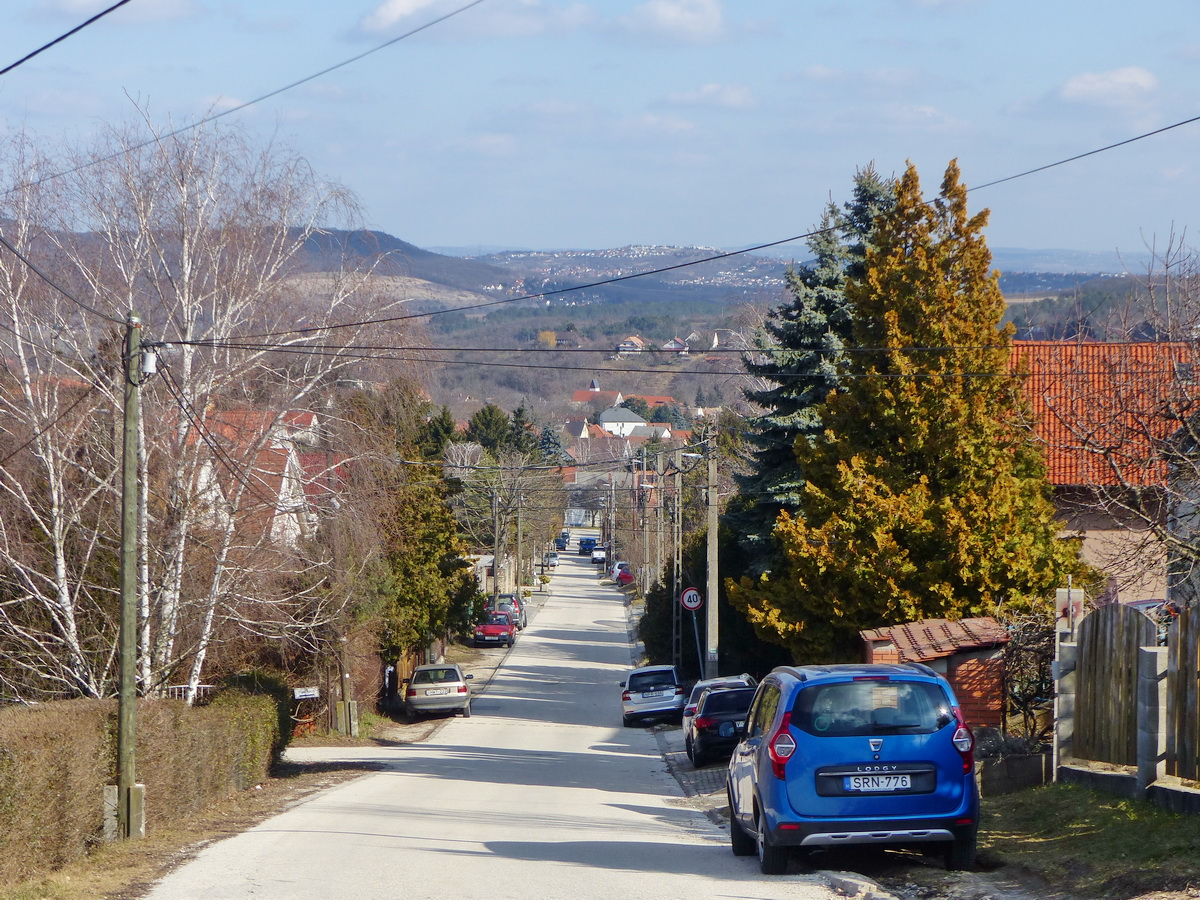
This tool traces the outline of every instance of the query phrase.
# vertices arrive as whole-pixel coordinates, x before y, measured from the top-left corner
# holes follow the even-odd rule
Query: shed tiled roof
[[[933,619],[862,631],[860,636],[869,643],[885,641],[894,644],[903,662],[923,662],[949,656],[962,650],[984,649],[1008,643],[1010,635],[993,617],[981,617],[954,621]]]
[[[1014,341],[1011,358],[1013,369],[1024,373],[1025,394],[1034,412],[1034,430],[1046,448],[1049,481],[1056,486],[1115,485],[1148,486],[1165,484],[1167,467],[1155,447],[1178,429],[1180,416],[1191,415],[1200,396],[1200,368],[1193,349],[1186,343],[1158,342],[1101,343]]]

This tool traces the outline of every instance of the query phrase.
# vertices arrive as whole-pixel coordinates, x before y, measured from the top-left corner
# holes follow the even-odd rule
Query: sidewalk
[[[679,784],[685,795],[714,822],[720,825],[728,825],[727,801],[725,792],[726,768],[725,764],[713,764],[697,769],[687,757],[684,747],[684,734],[681,726],[664,722],[653,725],[653,730],[668,770]],[[645,649],[638,638],[637,627],[644,610],[644,600],[637,594],[626,594],[626,611],[632,666],[645,664]]]

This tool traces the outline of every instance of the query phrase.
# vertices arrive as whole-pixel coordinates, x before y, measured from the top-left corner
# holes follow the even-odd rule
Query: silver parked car
[[[446,663],[435,665],[424,665],[416,668],[407,682],[405,693],[405,710],[408,718],[413,719],[419,714],[431,712],[459,712],[465,717],[470,717],[472,696],[469,683],[473,675],[465,675],[457,664]]]
[[[623,724],[627,727],[633,726],[640,721],[658,719],[680,720],[685,699],[683,683],[673,665],[654,665],[632,669],[626,681],[621,682]]]

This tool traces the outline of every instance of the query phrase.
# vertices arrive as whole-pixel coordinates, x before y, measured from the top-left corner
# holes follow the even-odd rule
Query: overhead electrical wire
[[[25,266],[50,287],[85,311],[107,321],[120,325],[126,324],[122,320],[104,312],[80,300],[58,284],[42,271],[0,233],[0,244],[19,259]]]
[[[0,195],[7,195],[24,188],[37,186],[112,160],[179,135],[187,133],[209,123],[236,113],[293,89],[353,63],[435,26],[487,1],[485,0],[471,0],[463,5],[410,30],[385,41],[367,50],[242,103],[227,108],[198,120],[100,158],[20,184],[1,192]]]
[[[0,77],[32,59],[41,53],[80,31],[112,12],[132,1],[130,0],[117,0],[119,1],[92,16],[80,24],[54,39],[0,70]]]
[[[86,399],[99,389],[95,384],[89,384],[85,390],[71,403],[61,411],[54,418],[39,429],[28,439],[0,459],[0,469],[4,468],[7,464],[11,460],[49,431],[67,416]]]

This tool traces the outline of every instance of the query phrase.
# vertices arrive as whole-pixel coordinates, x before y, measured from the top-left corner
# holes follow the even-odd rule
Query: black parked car
[[[754,687],[724,688],[715,687],[702,692],[694,712],[687,722],[685,744],[688,756],[696,768],[719,756],[726,760],[740,739],[740,733],[744,730],[746,715],[755,694]]]

